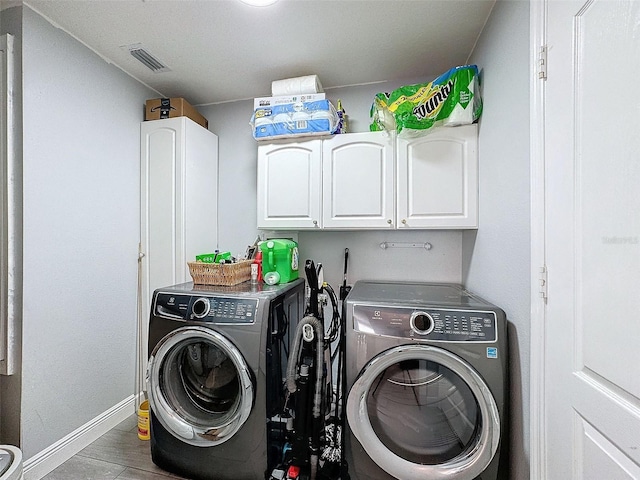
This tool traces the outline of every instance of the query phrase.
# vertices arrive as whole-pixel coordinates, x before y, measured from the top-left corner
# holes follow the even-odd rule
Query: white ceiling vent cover
[[[159,73],[171,71],[169,67],[165,65],[147,50],[141,43],[121,46],[122,49],[128,50],[131,55],[155,73]]]

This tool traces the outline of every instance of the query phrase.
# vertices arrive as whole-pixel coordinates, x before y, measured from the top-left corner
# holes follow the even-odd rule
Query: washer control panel
[[[353,305],[353,329],[363,333],[402,338],[411,338],[416,340],[474,342],[495,342],[497,338],[496,314],[491,311],[470,311],[450,309],[439,309],[426,308],[422,309],[399,307],[360,305]]]
[[[258,298],[246,298],[215,296],[184,295],[169,293],[157,293],[155,300],[153,314],[158,317],[181,321],[195,321],[216,323],[247,324],[254,323],[258,306]]]

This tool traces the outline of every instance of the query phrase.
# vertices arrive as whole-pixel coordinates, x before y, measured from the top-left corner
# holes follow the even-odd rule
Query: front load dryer
[[[165,470],[192,479],[213,480],[262,479],[281,459],[283,436],[281,423],[272,419],[284,402],[283,378],[286,372],[287,335],[296,325],[288,325],[302,317],[304,302],[304,280],[300,279],[290,283],[270,286],[245,283],[230,287],[195,286],[189,283],[156,290],[152,298],[149,328],[149,361],[147,371],[147,388],[150,405],[150,443],[153,462]]]
[[[350,473],[359,480],[495,480],[504,475],[507,412],[507,326],[503,311],[454,284],[400,283],[360,281],[355,284],[346,300],[347,378],[349,389],[346,410],[349,428],[347,452]]]

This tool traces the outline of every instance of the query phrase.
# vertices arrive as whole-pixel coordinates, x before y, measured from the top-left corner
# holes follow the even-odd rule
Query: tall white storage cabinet
[[[156,288],[191,281],[187,261],[195,260],[195,255],[208,252],[217,248],[218,239],[217,222],[218,170],[218,136],[186,117],[176,117],[167,119],[141,122],[141,229],[142,269],[142,310],[145,320],[149,316],[151,296]]]

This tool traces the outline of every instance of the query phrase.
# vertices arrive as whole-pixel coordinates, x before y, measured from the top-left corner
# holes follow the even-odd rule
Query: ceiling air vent
[[[170,68],[165,65],[159,60],[145,49],[142,44],[136,44],[122,46],[121,48],[128,50],[131,55],[155,73],[159,73],[164,72],[171,71]]]

